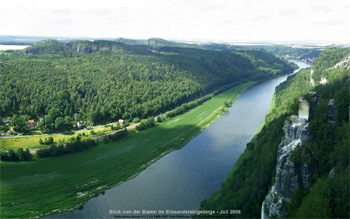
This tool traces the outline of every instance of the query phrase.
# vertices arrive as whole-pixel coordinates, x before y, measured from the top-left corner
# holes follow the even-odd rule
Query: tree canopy
[[[11,117],[15,114],[25,116],[36,121],[40,118],[44,118],[44,128],[50,130],[59,129],[63,127],[61,118],[69,117],[75,122],[82,120],[95,124],[122,119],[145,118],[165,112],[192,100],[196,99],[234,82],[240,83],[249,80],[256,80],[291,72],[292,68],[280,60],[267,53],[255,51],[242,51],[235,53],[224,51],[217,51],[180,47],[153,47],[145,45],[128,45],[123,43],[110,41],[84,41],[78,40],[65,43],[52,40],[38,42],[20,52],[16,51],[1,54],[0,58],[5,64],[0,66],[1,82],[0,99],[1,103],[0,112],[3,117],[7,116]]]

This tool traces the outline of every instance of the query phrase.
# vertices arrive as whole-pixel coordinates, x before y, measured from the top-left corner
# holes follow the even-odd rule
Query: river
[[[86,203],[83,208],[71,213],[47,216],[47,218],[111,218],[123,215],[131,216],[132,214],[123,214],[117,210],[154,210],[158,213],[150,213],[151,216],[164,215],[158,210],[195,210],[199,208],[201,201],[207,198],[218,189],[244,150],[247,144],[256,133],[262,123],[269,108],[275,88],[278,84],[286,80],[287,76],[283,76],[258,83],[244,91],[231,106],[228,112],[222,115],[220,119],[212,124],[180,150],[173,151],[150,166],[134,178],[106,191],[103,195],[93,198]],[[304,69],[311,66],[295,60],[291,60]],[[141,213],[133,215],[145,215]]]

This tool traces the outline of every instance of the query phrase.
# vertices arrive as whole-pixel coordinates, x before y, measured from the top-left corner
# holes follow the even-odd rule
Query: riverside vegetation
[[[315,167],[313,175],[309,180],[311,188],[301,188],[295,191],[290,202],[282,203],[286,211],[284,217],[299,218],[349,218],[349,130],[349,88],[350,64],[348,60],[350,55],[350,48],[327,48],[321,53],[319,58],[313,63],[314,72],[312,76],[316,81],[320,81],[323,76],[327,79],[327,83],[313,87],[310,82],[310,69],[303,70],[297,74],[289,77],[287,81],[278,86],[275,93],[273,107],[265,119],[265,125],[247,146],[236,165],[216,192],[201,203],[201,209],[219,210],[224,209],[240,209],[242,213],[238,215],[227,215],[227,217],[244,217],[255,218],[260,217],[262,204],[270,188],[275,181],[277,149],[284,134],[282,128],[285,122],[292,114],[296,115],[298,108],[298,99],[300,95],[309,91],[315,91],[318,96],[318,103],[308,129],[313,137],[312,141],[292,152],[292,159],[296,164],[304,162]],[[328,123],[328,109],[327,105],[331,99],[334,99],[334,105],[336,109],[334,116],[334,123]]]
[[[43,116],[43,122],[36,124],[45,132],[56,132],[72,128],[73,123],[84,119],[90,124],[108,122],[121,118],[131,121],[137,118],[145,119],[151,116],[158,115],[175,108],[164,121],[159,117],[156,122],[147,120],[138,129],[142,132],[130,131],[126,137],[114,142],[107,138],[103,143],[94,147],[86,146],[78,153],[68,153],[64,150],[77,148],[73,145],[66,149],[53,146],[39,156],[34,156],[31,162],[1,162],[1,217],[7,218],[20,217],[32,217],[72,210],[81,206],[85,201],[111,187],[133,176],[144,169],[157,158],[173,150],[183,146],[222,113],[228,105],[227,101],[232,101],[245,89],[260,80],[291,72],[292,68],[273,56],[263,52],[253,51],[225,52],[179,47],[164,47],[134,46],[108,41],[73,41],[66,44],[51,40],[38,43],[20,52],[8,51],[0,55],[1,61],[1,92],[1,115],[11,118],[10,128],[26,133],[27,129],[22,122],[28,119],[38,119]],[[49,157],[58,153],[66,155]],[[155,125],[156,127],[141,131],[141,130]],[[7,125],[2,125],[2,129],[6,129]]]

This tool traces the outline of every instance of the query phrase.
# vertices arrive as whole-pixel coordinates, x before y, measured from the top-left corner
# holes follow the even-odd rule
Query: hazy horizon
[[[20,37],[20,39],[14,40],[19,42],[22,41],[26,42],[31,43],[43,40],[49,39],[61,41],[82,40],[106,40],[113,41],[119,39],[136,40],[145,41],[156,38],[174,42],[192,44],[208,44],[212,43],[232,45],[268,45],[301,46],[316,46],[314,47],[323,46],[327,46],[334,45],[345,46],[350,45],[350,42],[344,42],[335,43],[337,42],[315,41],[302,40],[298,41],[277,41],[279,40],[274,41],[264,40],[266,41],[260,40],[224,40],[194,40],[172,39],[168,39],[159,37],[141,38],[112,37],[102,37],[80,36],[49,36],[27,35],[0,35],[0,45],[2,41],[5,42],[9,41],[1,39],[1,37]]]

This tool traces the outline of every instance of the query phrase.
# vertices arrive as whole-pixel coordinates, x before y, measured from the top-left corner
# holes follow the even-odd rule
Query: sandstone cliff
[[[303,95],[299,98],[299,109],[298,116],[291,116],[290,121],[286,121],[283,130],[285,134],[285,137],[280,144],[278,150],[275,183],[270,190],[263,203],[261,217],[266,218],[273,216],[281,217],[287,212],[283,205],[287,202],[290,202],[294,191],[300,188],[308,189],[311,186],[309,180],[313,173],[315,167],[302,160],[297,162],[293,158],[293,150],[301,150],[303,144],[312,140],[312,136],[307,129],[309,124],[309,120],[313,118],[313,112],[317,103],[317,95],[314,91],[310,93]]]

